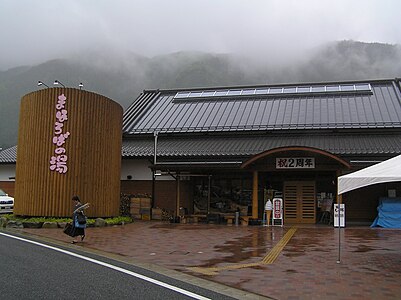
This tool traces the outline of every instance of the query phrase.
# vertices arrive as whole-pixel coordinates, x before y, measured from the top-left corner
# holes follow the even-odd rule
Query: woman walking
[[[78,196],[73,196],[72,199],[74,202],[74,209],[72,217],[72,228],[70,234],[70,236],[75,237],[80,236],[82,241],[84,240],[85,236],[86,221],[86,217],[84,213],[84,209],[88,208],[88,204],[82,204]],[[75,238],[71,243],[76,243],[78,242]]]

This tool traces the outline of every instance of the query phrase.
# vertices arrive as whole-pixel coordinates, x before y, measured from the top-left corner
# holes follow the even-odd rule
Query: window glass
[[[242,95],[251,95],[255,93],[255,89],[247,89],[249,90],[244,90],[242,91]]]
[[[174,98],[184,98],[189,97],[187,96],[191,93],[187,92],[178,92],[175,96]]]
[[[232,96],[235,95],[241,95],[241,90],[230,90],[228,93],[228,95]]]
[[[189,94],[189,98],[200,97],[202,93],[203,92],[192,92]]]
[[[312,90],[310,91],[315,92],[324,92],[325,90],[325,86],[312,86]]]
[[[310,87],[298,87],[297,90],[298,93],[306,93],[310,92]]]
[[[330,92],[339,91],[340,91],[340,87],[338,86],[326,86],[326,91]]]
[[[283,89],[284,88],[270,88],[269,90],[269,94],[277,94],[282,93]]]
[[[216,91],[215,97],[216,96],[223,96],[227,95],[228,90],[222,90],[220,91]]]
[[[285,89],[284,87],[283,93],[296,93],[296,87],[286,87]]]
[[[353,91],[354,89],[354,85],[341,85],[341,91]]]
[[[268,93],[268,89],[256,89],[255,94],[267,94]]]

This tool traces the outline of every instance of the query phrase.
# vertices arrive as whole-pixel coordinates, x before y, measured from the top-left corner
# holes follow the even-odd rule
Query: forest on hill
[[[33,66],[21,66],[0,72],[0,149],[16,145],[18,132],[18,121],[20,101],[22,96],[39,88],[37,84],[38,80],[51,85],[56,78],[69,87],[77,87],[81,81],[84,85],[84,89],[104,95],[121,104],[125,110],[144,89],[156,89],[221,86],[331,81],[362,80],[401,77],[401,49],[399,45],[350,41],[339,41],[330,43],[294,58],[275,63],[266,58],[246,57],[233,54],[222,54],[195,52],[180,52],[162,55],[150,58],[132,53],[114,53],[95,51],[76,57],[52,60]]]

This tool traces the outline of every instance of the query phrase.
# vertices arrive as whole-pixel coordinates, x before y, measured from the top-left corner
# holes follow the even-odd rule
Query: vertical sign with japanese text
[[[278,225],[283,226],[283,199],[281,198],[273,198],[272,202],[273,206],[273,220],[272,225]],[[279,220],[278,222],[275,220]],[[280,224],[277,224],[278,223]]]
[[[334,222],[334,227],[339,227],[339,223],[340,225],[340,227],[345,227],[345,204],[340,204],[340,209],[338,209],[338,204],[334,204],[334,218],[333,216]]]
[[[64,94],[58,95],[58,100],[56,106],[56,115],[55,113],[56,121],[54,124],[54,132],[52,142],[56,147],[54,151],[54,155],[50,159],[50,170],[58,172],[62,174],[66,173],[68,169],[67,163],[68,157],[66,153],[66,150],[64,145],[66,141],[70,134],[69,132],[64,132],[63,130],[64,126],[68,119],[68,112],[66,108],[66,102],[67,98]]]

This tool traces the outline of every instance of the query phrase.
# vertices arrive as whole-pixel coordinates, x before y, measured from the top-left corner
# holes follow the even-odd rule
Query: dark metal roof
[[[251,156],[269,150],[280,147],[299,146],[316,148],[324,150],[337,155],[390,155],[401,154],[401,134],[377,135],[360,134],[351,135],[329,134],[331,135],[312,134],[308,135],[269,135],[261,136],[249,135],[225,137],[213,136],[195,136],[184,138],[164,136],[159,136],[157,146],[157,157],[218,157]],[[151,138],[147,139],[136,138],[123,140],[122,153],[122,157],[152,157],[154,154],[154,142]]]
[[[13,146],[13,147],[0,151],[0,163],[5,163],[3,164],[10,163],[14,163],[16,162],[17,150],[17,146]]]
[[[232,96],[188,99],[184,102],[173,98],[178,92],[187,90],[164,90],[144,91],[124,113],[123,128],[123,134],[127,135],[158,132],[172,133],[183,132],[209,132],[278,130],[301,129],[339,129],[372,128],[401,128],[401,96],[399,82],[395,80],[384,80],[366,81],[371,87],[371,92],[335,93],[313,93],[272,95]],[[335,83],[319,83],[317,84],[296,84],[296,88],[326,86]],[[210,88],[196,89],[196,91],[210,91]],[[288,87],[292,85],[275,85],[274,87]],[[358,82],[343,82],[335,84],[350,84]],[[257,88],[261,86],[249,86],[240,88]],[[212,88],[216,91],[224,88]]]
[[[157,147],[157,157],[178,157],[182,158],[211,157],[221,158],[251,156],[274,148],[296,146],[308,147],[321,149],[337,155],[396,155],[401,154],[401,133],[397,134],[319,134],[297,135],[290,134],[282,135],[243,135],[221,136],[191,136],[184,138],[159,135]],[[154,140],[150,138],[123,139],[122,150],[122,158],[154,157]],[[0,163],[16,163],[17,146],[0,151]]]

